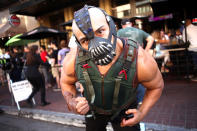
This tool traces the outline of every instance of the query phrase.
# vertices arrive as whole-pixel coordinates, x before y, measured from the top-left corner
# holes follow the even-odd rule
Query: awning
[[[35,17],[44,15],[45,14],[58,10],[62,9],[66,7],[68,7],[77,3],[81,2],[83,0],[30,0],[28,1],[10,8],[9,11],[10,9],[10,14],[18,14],[22,15],[35,16]]]
[[[20,0],[0,0],[0,9],[2,9],[6,8],[11,5],[19,1]]]
[[[73,19],[66,22],[59,24],[61,26],[72,26],[72,22],[73,20]]]
[[[65,37],[67,33],[65,32],[64,32],[54,29],[43,26],[39,26],[41,27],[38,27],[28,32],[27,32],[20,36],[20,38],[25,39],[42,39],[50,37],[54,37],[61,36],[59,37],[63,36]]]

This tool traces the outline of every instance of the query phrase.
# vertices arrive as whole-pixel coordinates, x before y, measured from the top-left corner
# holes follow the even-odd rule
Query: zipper
[[[101,90],[102,102],[103,107],[105,105],[104,92],[104,75],[101,75],[102,80],[101,83]]]

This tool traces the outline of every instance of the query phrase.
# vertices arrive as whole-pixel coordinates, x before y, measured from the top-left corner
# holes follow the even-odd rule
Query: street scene
[[[2,0],[0,3],[0,130],[13,131],[50,131],[54,130],[61,131],[197,131],[197,94],[197,13],[193,4],[186,1],[154,0],[89,0],[85,1],[79,0],[60,0],[56,1],[52,0]]]

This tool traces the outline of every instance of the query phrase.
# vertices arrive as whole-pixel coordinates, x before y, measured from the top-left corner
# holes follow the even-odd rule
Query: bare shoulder
[[[152,56],[150,54],[140,47],[139,48],[138,53],[137,70],[138,78],[139,82],[146,85],[147,83],[147,85],[151,83],[152,84],[156,84],[157,82],[161,82],[163,81],[162,76],[159,70],[156,62]],[[149,86],[151,86],[150,84]]]

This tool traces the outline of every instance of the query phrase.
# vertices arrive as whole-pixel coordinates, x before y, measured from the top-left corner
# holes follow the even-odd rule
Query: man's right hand
[[[78,97],[74,100],[77,102],[76,107],[76,112],[79,114],[84,115],[88,112],[90,108],[89,107],[88,102],[85,97]]]
[[[82,115],[86,114],[89,110],[89,107],[88,102],[85,97],[82,97],[78,96],[80,97],[75,97],[70,93],[66,91],[63,93],[63,95],[67,103],[67,105],[69,109],[69,110]]]

